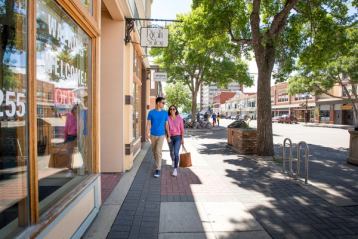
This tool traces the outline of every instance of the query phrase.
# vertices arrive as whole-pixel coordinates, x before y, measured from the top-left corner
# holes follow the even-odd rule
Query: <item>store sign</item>
[[[350,104],[345,104],[347,105],[342,105],[341,108],[341,110],[352,110],[353,108],[354,107]]]
[[[44,81],[49,81],[55,83],[56,87],[62,88],[75,88],[81,86],[87,86],[88,82],[88,67],[90,39],[69,17],[60,14],[50,7],[53,3],[49,1],[41,0],[39,4],[37,19],[38,23],[37,32],[37,68],[38,79]]]
[[[144,47],[167,47],[168,45],[168,37],[169,33],[168,29],[164,28],[163,28],[144,27],[146,28],[141,28],[141,46]]]
[[[153,76],[153,80],[156,81],[164,82],[167,81],[167,73],[165,72],[154,72]]]
[[[2,117],[6,116],[10,118],[17,116],[18,117],[22,117],[24,116],[26,111],[25,104],[24,100],[26,99],[24,93],[21,93],[9,91],[4,91],[0,90],[0,105],[5,99],[5,104],[3,104],[3,107],[0,107],[0,117]]]
[[[60,105],[73,105],[75,101],[75,94],[72,90],[68,89],[57,89],[59,88],[55,89],[55,104]]]

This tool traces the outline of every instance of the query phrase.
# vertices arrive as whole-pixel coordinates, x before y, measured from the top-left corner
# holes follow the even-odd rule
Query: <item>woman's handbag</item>
[[[192,165],[191,157],[191,153],[187,151],[185,147],[184,148],[184,144],[182,147],[183,151],[180,155],[180,167],[191,167]]]

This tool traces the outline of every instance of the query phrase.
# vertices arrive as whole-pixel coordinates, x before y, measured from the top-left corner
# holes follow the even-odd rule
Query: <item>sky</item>
[[[191,9],[191,5],[192,1],[190,0],[153,0],[152,7],[152,14],[151,18],[162,19],[175,19],[177,14],[188,13]]]

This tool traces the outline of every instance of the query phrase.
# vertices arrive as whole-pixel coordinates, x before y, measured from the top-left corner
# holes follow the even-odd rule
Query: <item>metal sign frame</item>
[[[125,40],[125,44],[132,42],[131,33],[131,32],[135,30],[135,21],[151,21],[162,22],[182,22],[181,20],[177,20],[159,19],[158,19],[140,18],[125,18],[126,23],[125,26],[125,37],[124,42]],[[169,34],[168,37],[169,39]]]

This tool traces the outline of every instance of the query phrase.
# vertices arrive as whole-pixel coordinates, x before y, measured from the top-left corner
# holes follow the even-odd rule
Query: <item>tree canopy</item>
[[[196,111],[196,98],[202,84],[206,84],[215,83],[220,86],[224,86],[230,82],[239,82],[246,85],[251,85],[252,81],[248,73],[248,68],[246,63],[240,59],[237,55],[236,49],[230,46],[229,37],[225,35],[215,35],[208,37],[203,30],[206,23],[203,8],[200,7],[193,10],[190,14],[177,17],[183,22],[172,23],[169,27],[169,46],[166,48],[156,48],[151,51],[151,55],[155,57],[156,63],[168,72],[169,82],[179,81],[188,86],[192,94],[192,114],[195,115]]]
[[[356,24],[356,14],[350,14],[350,9],[356,9],[358,1],[354,0],[256,0],[249,1],[245,0],[193,0],[193,7],[204,8],[206,23],[203,30],[208,36],[221,34],[230,36],[231,44],[239,49],[240,55],[249,55],[250,50],[254,52],[258,70],[257,108],[258,116],[258,155],[273,155],[273,144],[271,110],[270,84],[272,76],[281,81],[286,81],[289,75],[296,70],[297,59],[303,54],[314,54],[314,48],[309,48],[314,41],[323,41],[335,35],[335,24],[344,27],[348,27]]]
[[[165,97],[167,101],[169,107],[170,105],[174,105],[178,108],[184,112],[190,112],[191,110],[191,106],[192,104],[190,95],[190,91],[186,85],[185,85],[181,82],[177,82],[175,83],[171,83],[166,86],[164,90]]]

